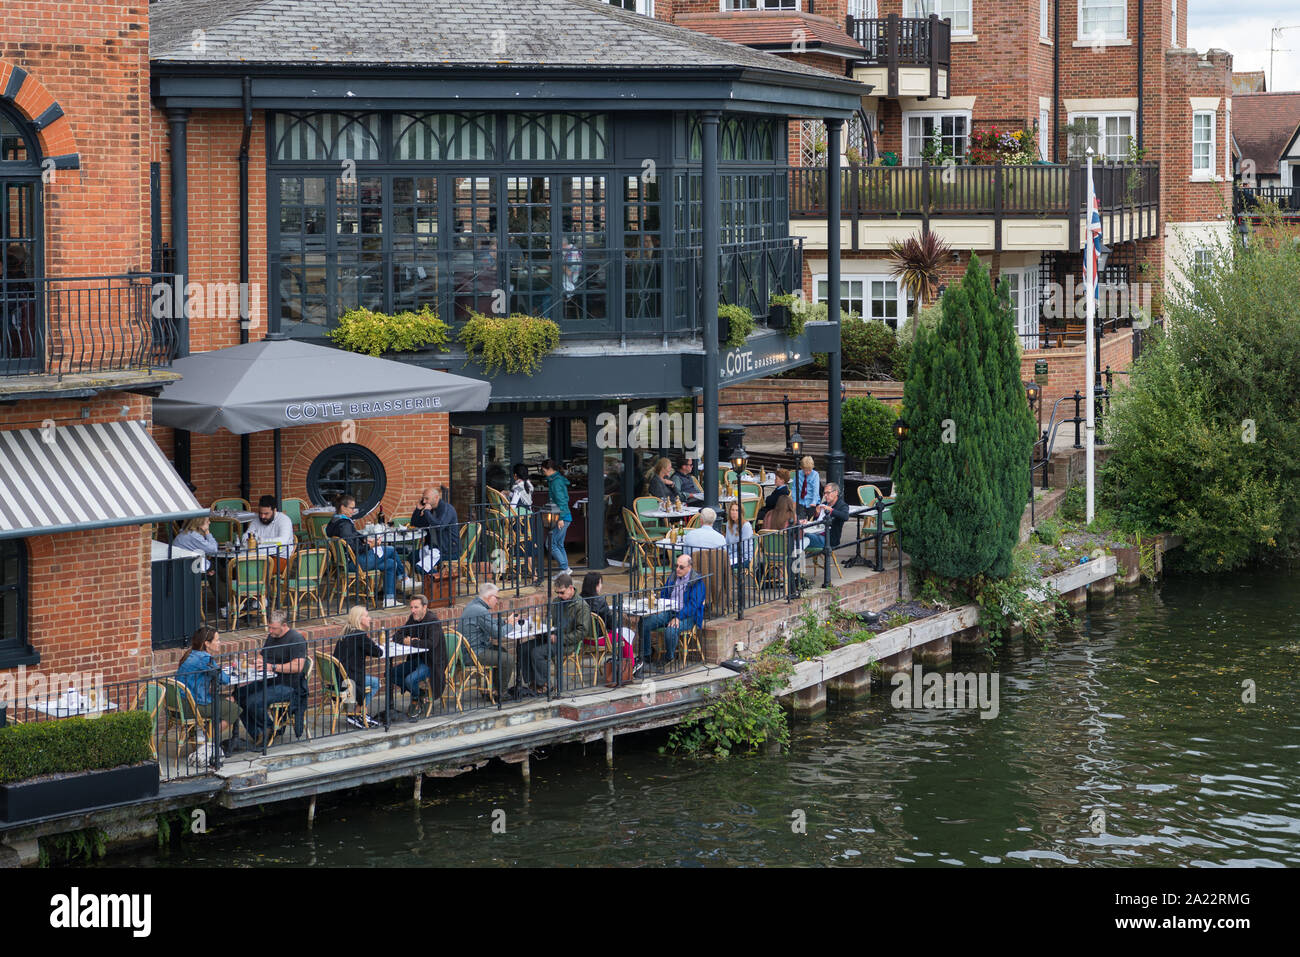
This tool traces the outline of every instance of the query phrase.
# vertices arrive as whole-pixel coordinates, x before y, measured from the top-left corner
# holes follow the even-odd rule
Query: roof
[[[1265,71],[1258,71],[1234,72],[1232,78],[1232,87],[1234,95],[1248,94],[1266,92],[1266,86]]]
[[[1235,95],[1232,101],[1232,134],[1239,147],[1243,160],[1254,160],[1256,175],[1277,175],[1280,157],[1300,126],[1300,92],[1286,93],[1266,93]]]
[[[150,57],[155,63],[418,67],[423,69],[489,67],[498,71],[513,67],[700,71],[711,68],[761,70],[791,76],[827,78],[826,72],[620,9],[600,0],[269,0],[161,0],[150,5]]]
[[[866,56],[865,48],[845,32],[844,24],[821,16],[803,13],[744,10],[732,12],[681,14],[675,18],[679,25],[736,43],[758,48],[789,50],[800,37],[808,50],[820,49],[824,52],[836,52],[859,58]]]

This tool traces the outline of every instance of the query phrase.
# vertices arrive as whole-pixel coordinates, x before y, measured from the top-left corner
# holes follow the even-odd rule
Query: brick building
[[[857,117],[845,126],[842,164],[863,163],[863,169],[843,172],[843,306],[894,326],[907,309],[904,291],[890,275],[883,254],[889,242],[927,228],[947,240],[957,253],[943,275],[959,277],[972,253],[1009,279],[1023,345],[1046,352],[1070,341],[1047,333],[1078,317],[1052,312],[1054,289],[1069,291],[1080,281],[1084,184],[1077,167],[1087,146],[1097,151],[1096,179],[1110,261],[1103,282],[1117,290],[1117,318],[1128,319],[1134,303],[1147,303],[1160,314],[1159,285],[1166,272],[1190,262],[1218,236],[1226,236],[1231,224],[1231,56],[1217,49],[1202,55],[1186,48],[1187,0],[779,0],[657,0],[653,15],[870,83]],[[825,198],[826,132],[819,120],[791,122],[791,230],[804,237],[807,288],[817,299],[825,298]],[[1039,164],[995,168],[984,137],[995,131],[1035,142],[1022,158]],[[1130,290],[1127,308],[1118,294]]]

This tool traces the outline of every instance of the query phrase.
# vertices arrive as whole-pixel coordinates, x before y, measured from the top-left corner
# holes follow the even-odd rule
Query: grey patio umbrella
[[[419,413],[482,411],[489,405],[490,384],[483,381],[289,339],[265,340],[175,359],[171,367],[184,378],[167,386],[152,405],[156,424],[208,434],[223,428],[236,434],[273,430],[275,434],[276,499],[282,498],[279,430],[285,427]]]

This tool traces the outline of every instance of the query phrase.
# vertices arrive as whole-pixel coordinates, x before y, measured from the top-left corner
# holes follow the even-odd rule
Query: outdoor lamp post
[[[735,472],[738,480],[747,462],[748,458],[746,451],[740,445],[733,452],[730,461],[732,468]]]
[[[798,460],[803,446],[803,439],[800,432],[796,431],[791,435],[789,444],[791,454]]]
[[[894,479],[891,491],[896,505],[898,496],[898,475],[904,444],[910,432],[909,425],[900,417],[894,421],[892,430],[898,444],[895,460]],[[898,599],[902,600],[903,588],[903,574],[901,540],[901,535],[895,520],[895,530],[896,546],[898,554]],[[883,509],[880,514],[881,519],[878,529],[883,528]]]

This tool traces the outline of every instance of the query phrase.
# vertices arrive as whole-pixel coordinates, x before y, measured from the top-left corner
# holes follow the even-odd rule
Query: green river
[[[410,782],[321,800],[314,829],[308,831],[303,810],[219,827],[167,849],[110,857],[104,864],[152,866],[866,865],[873,866],[1280,866],[1300,864],[1300,633],[1300,573],[1264,572],[1219,579],[1177,578],[1125,595],[1088,612],[1044,649],[1016,643],[999,659],[957,659],[954,670],[999,672],[999,715],[983,720],[976,710],[897,710],[887,693],[832,705],[826,719],[794,723],[789,752],[762,757],[696,761],[659,754],[666,732],[617,739],[614,770],[605,768],[603,744],[555,749],[533,757],[531,785],[501,763],[459,778],[425,782],[422,807],[410,802]]]

